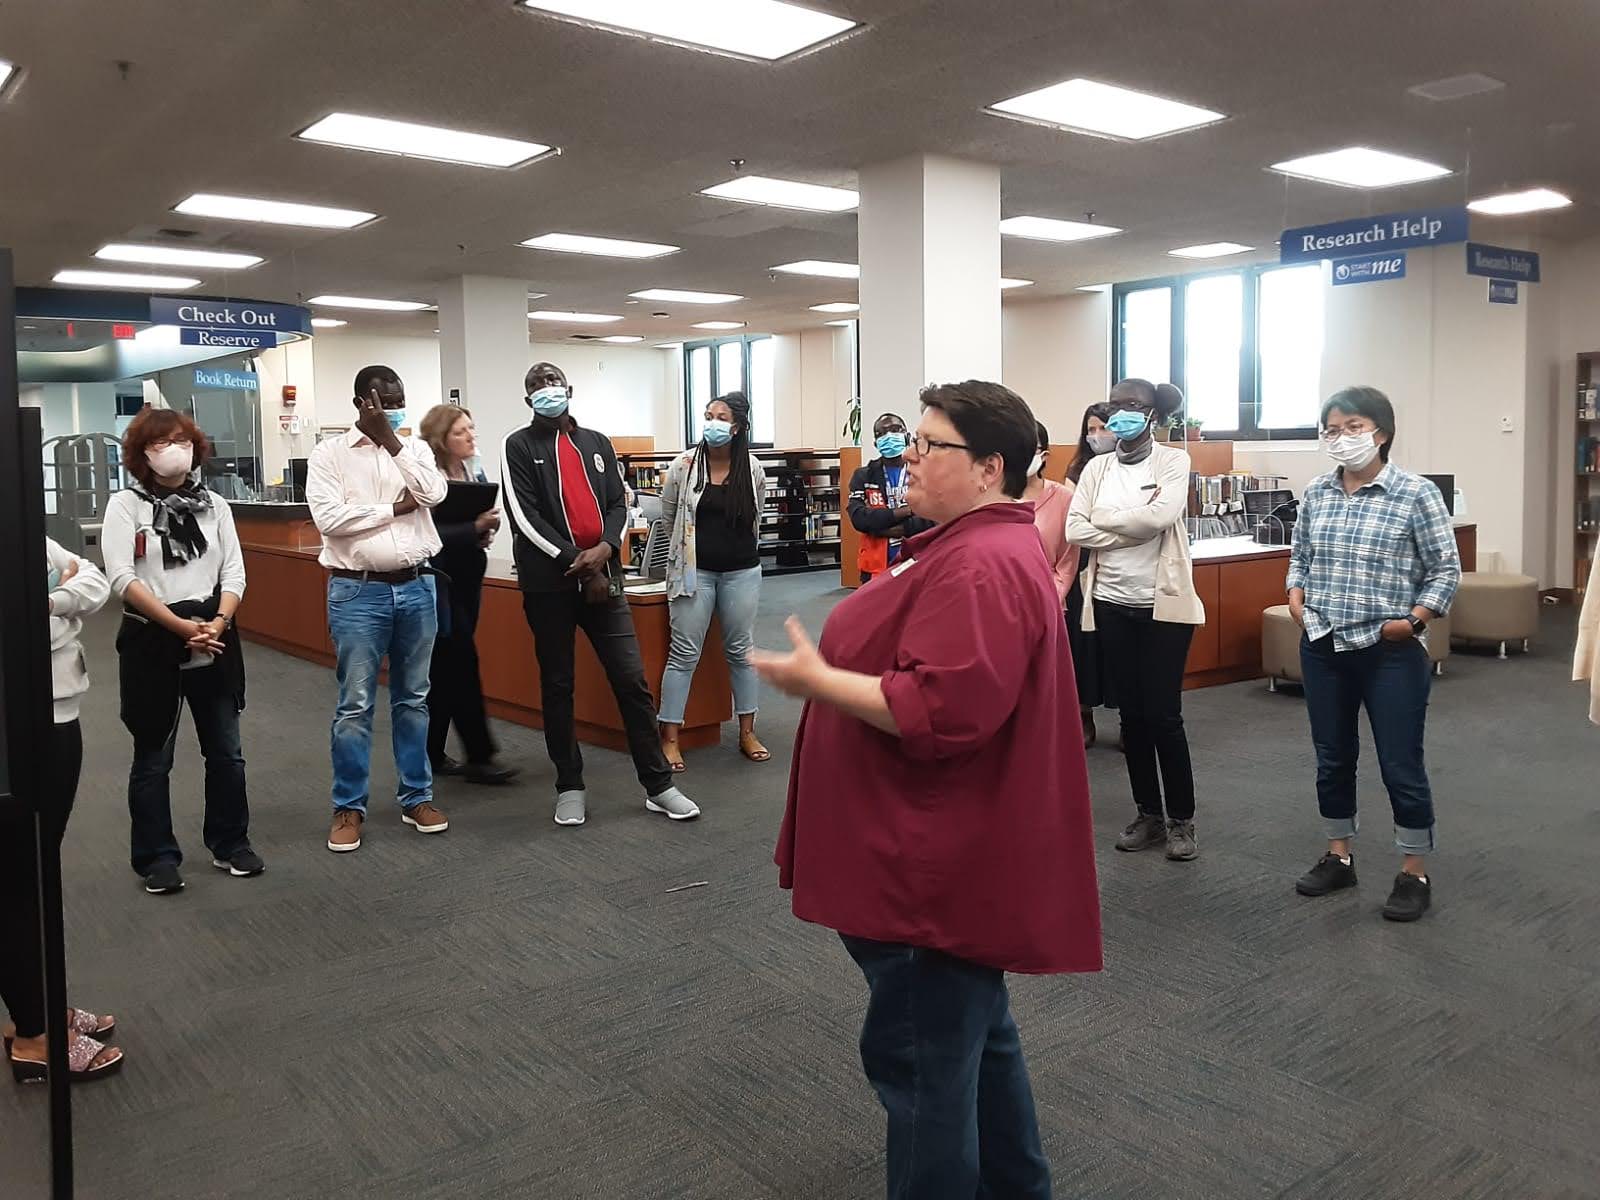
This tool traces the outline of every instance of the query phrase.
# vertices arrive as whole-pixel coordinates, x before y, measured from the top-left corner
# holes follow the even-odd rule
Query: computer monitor
[[[290,458],[287,464],[292,497],[296,501],[304,502],[309,459],[305,458]]]
[[[1438,488],[1443,498],[1448,513],[1453,516],[1455,512],[1455,478],[1453,474],[1423,474],[1424,478],[1434,483]]]

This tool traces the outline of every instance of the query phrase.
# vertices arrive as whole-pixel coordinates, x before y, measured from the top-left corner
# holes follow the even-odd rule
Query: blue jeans
[[[432,799],[432,772],[427,752],[430,660],[437,629],[435,581],[429,576],[398,585],[332,576],[328,584],[328,624],[336,650],[339,699],[331,734],[334,810],[367,811],[373,714],[381,661],[388,656],[393,753],[399,782],[397,797],[403,811]]]
[[[668,662],[662,679],[659,721],[682,725],[692,680],[713,615],[720,618],[724,653],[728,664],[736,713],[743,716],[757,712],[758,678],[749,658],[761,587],[761,567],[729,572],[697,571],[695,594],[670,601],[671,641]]]
[[[840,936],[869,983],[870,997],[860,1045],[864,1069],[887,1114],[887,1195],[890,1200],[1048,1200],[1051,1193],[1049,1168],[1042,1149],[1030,1084],[1002,972],[924,948]]]
[[[1318,763],[1317,784],[1319,808],[1329,839],[1351,838],[1358,831],[1356,774],[1359,751],[1359,713],[1366,707],[1383,780],[1391,802],[1397,847],[1407,854],[1424,854],[1434,849],[1434,808],[1424,760],[1425,721],[1433,671],[1426,648],[1419,641],[1379,642],[1368,648],[1335,652],[1332,634],[1313,642],[1302,638],[1301,656],[1304,691]]]
[[[225,861],[249,846],[246,766],[242,751],[239,712],[235,692],[222,684],[221,668],[214,665],[179,672],[179,703],[172,726],[164,738],[143,739],[136,736],[128,788],[131,833],[130,859],[133,870],[143,877],[160,861],[178,865],[184,859],[172,826],[170,776],[175,760],[175,745],[184,707],[190,711],[205,764],[203,840],[215,859]]]

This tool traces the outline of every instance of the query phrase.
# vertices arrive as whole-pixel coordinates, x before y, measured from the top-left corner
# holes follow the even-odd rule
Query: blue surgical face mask
[[[397,410],[385,410],[385,416],[392,430],[398,431],[405,422],[406,414],[404,409]]]
[[[62,573],[59,569],[51,568],[48,574],[47,582],[49,591],[52,592],[61,586]]]
[[[551,418],[558,417],[566,413],[569,405],[569,388],[553,385],[538,389],[525,399],[537,415]]]
[[[1145,432],[1149,420],[1146,414],[1124,409],[1113,413],[1106,423],[1107,427],[1120,439],[1124,441],[1135,440]]]
[[[733,436],[732,425],[729,421],[717,419],[707,419],[703,426],[703,439],[706,445],[713,447],[720,447],[728,445],[731,441]]]
[[[877,437],[875,445],[880,455],[885,458],[894,459],[902,456],[906,447],[907,441],[905,433],[900,431],[889,431]]]

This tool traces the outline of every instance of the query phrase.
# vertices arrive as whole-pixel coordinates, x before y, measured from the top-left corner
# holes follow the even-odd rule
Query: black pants
[[[1182,689],[1186,658],[1193,635],[1194,626],[1154,620],[1152,609],[1131,608],[1096,600],[1093,607],[1105,665],[1115,684],[1131,791],[1140,813],[1162,817],[1165,791],[1165,817],[1174,820],[1193,820],[1195,809],[1193,770],[1182,717]]]
[[[524,610],[534,641],[541,676],[542,712],[547,751],[557,770],[557,791],[583,790],[583,760],[574,728],[575,636],[580,627],[590,642],[605,671],[622,718],[637,775],[648,796],[657,796],[672,786],[672,773],[660,747],[655,703],[645,678],[629,605],[624,597],[612,597],[607,604],[588,604],[575,588],[565,592],[524,592]]]
[[[443,624],[434,644],[431,662],[431,683],[428,701],[429,709],[428,752],[430,761],[436,768],[445,757],[449,728],[454,724],[468,763],[488,763],[497,751],[487,723],[475,637],[481,602],[481,581],[477,586],[448,584],[448,633]]]
[[[225,861],[249,846],[245,759],[242,754],[238,697],[217,665],[178,672],[181,702],[166,736],[136,736],[128,792],[131,827],[131,866],[143,877],[159,862],[182,863],[183,855],[171,824],[170,777],[175,758],[175,746],[184,706],[191,714],[205,764],[203,841],[216,860]]]
[[[0,995],[21,1038],[42,1036],[46,1026],[38,865],[32,815],[5,818],[0,824]],[[76,721],[54,726],[44,765],[45,835],[59,848],[74,801],[81,769],[83,751],[80,726]]]

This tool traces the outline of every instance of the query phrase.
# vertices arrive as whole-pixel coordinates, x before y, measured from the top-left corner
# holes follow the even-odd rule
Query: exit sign
[[[112,325],[112,335],[115,340],[133,340],[136,336],[136,327],[132,324],[125,324],[120,323]]]

